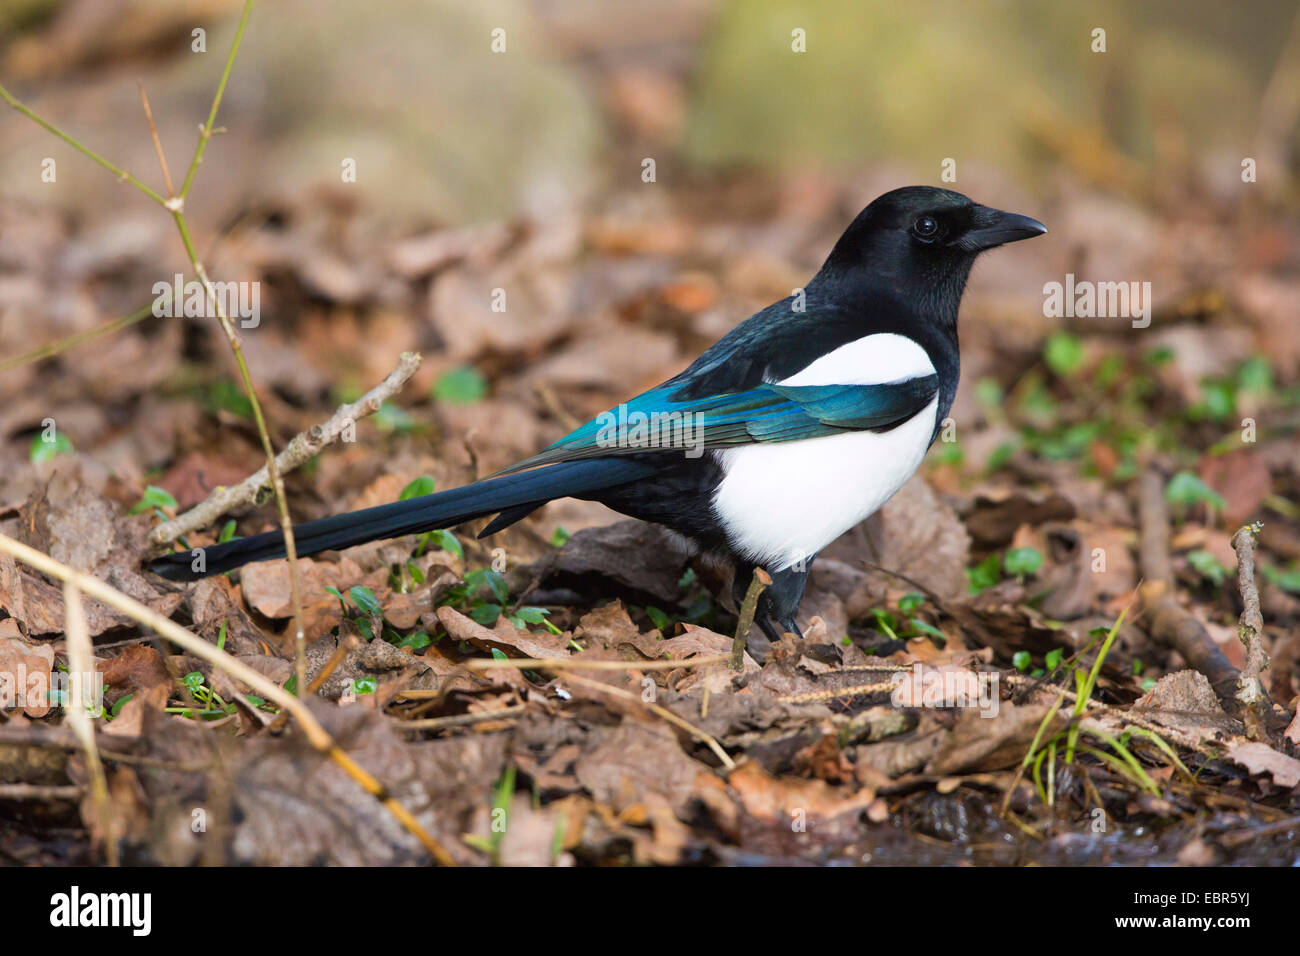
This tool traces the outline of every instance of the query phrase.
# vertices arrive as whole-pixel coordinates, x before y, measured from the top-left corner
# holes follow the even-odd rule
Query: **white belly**
[[[820,552],[826,545],[877,510],[907,481],[923,460],[936,424],[938,394],[926,407],[897,428],[881,433],[863,431],[790,442],[752,444],[715,452],[725,475],[715,492],[713,506],[734,550],[770,571],[781,571]]]

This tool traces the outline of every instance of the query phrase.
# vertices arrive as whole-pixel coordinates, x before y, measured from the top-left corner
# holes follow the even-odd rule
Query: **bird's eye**
[[[939,224],[933,217],[927,216],[922,216],[916,220],[913,226],[913,233],[919,238],[923,240],[932,240],[938,233],[940,228]]]

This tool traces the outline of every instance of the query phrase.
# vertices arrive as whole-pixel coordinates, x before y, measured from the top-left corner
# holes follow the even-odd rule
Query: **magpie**
[[[704,555],[733,565],[733,595],[739,607],[757,567],[773,578],[760,599],[755,620],[773,642],[784,632],[800,633],[795,617],[812,562],[824,547],[882,506],[917,469],[953,404],[959,376],[958,308],[973,261],[984,250],[1047,232],[1036,219],[979,205],[958,192],[914,185],[885,193],[863,209],[838,239],[822,267],[803,289],[757,313],[726,334],[679,374],[583,425],[532,457],[468,486],[298,524],[294,529],[299,556],[455,525],[494,514],[479,537],[499,532],[554,498],[596,500],[621,513],[668,527]],[[274,531],[207,547],[200,562],[184,550],[156,558],[149,568],[170,580],[190,580],[285,555],[282,532]]]

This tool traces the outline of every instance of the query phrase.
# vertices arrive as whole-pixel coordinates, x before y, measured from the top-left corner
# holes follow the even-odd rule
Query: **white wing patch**
[[[931,441],[936,422],[938,393],[925,408],[901,425],[886,432],[861,431],[789,442],[756,443],[715,452],[725,476],[714,492],[713,505],[734,550],[771,571],[780,571],[812,556],[882,506],[918,468]],[[779,385],[870,384],[892,382],[933,374],[933,365],[922,347],[905,336],[881,333],[855,340],[821,357]]]
[[[796,386],[842,384],[874,384],[900,381],[932,374],[936,372],[927,353],[919,344],[905,336],[893,333],[878,333],[852,341],[817,359],[795,374],[783,380],[770,383]]]

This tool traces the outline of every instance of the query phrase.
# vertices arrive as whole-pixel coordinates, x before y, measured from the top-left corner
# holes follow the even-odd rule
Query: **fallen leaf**
[[[1255,775],[1266,774],[1279,786],[1285,788],[1293,788],[1300,785],[1300,760],[1283,754],[1264,743],[1258,742],[1247,742],[1230,746],[1227,751],[1228,757]]]

